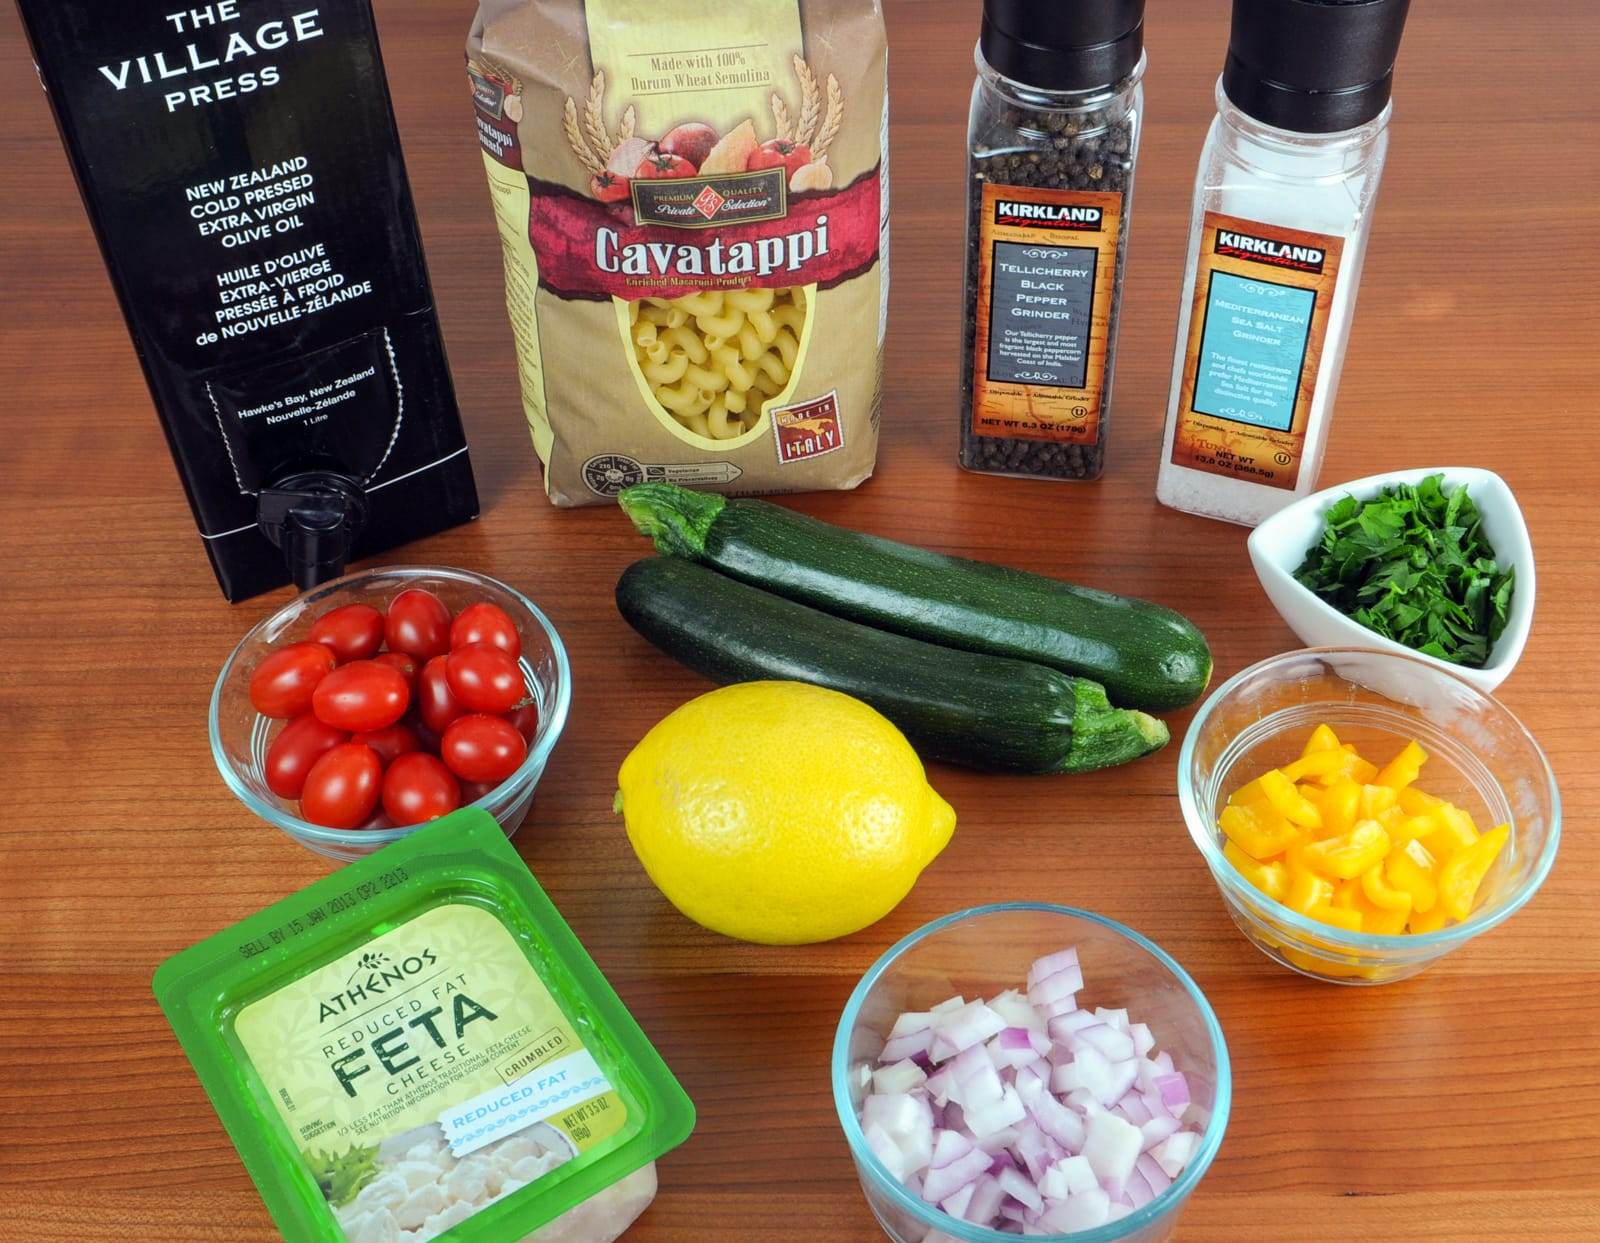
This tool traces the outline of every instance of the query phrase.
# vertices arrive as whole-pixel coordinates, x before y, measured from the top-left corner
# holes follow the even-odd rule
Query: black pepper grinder
[[[1111,398],[1117,324],[1142,107],[1144,0],[1078,0],[1070,4],[1041,4],[1034,0],[985,0],[970,116],[960,459],[963,468],[986,473],[1061,479],[1093,479],[1101,474]]]

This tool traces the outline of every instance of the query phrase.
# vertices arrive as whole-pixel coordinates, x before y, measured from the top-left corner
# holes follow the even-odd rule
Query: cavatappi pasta
[[[729,440],[751,430],[759,420],[765,403],[785,391],[795,367],[806,313],[805,290],[799,286],[776,289],[710,290],[670,299],[646,298],[629,303],[629,334],[640,369],[659,404],[689,431],[712,440]]]

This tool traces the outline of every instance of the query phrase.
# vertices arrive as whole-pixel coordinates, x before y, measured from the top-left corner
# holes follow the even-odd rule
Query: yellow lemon
[[[841,693],[796,682],[767,681],[731,685],[690,700],[651,729],[621,765],[617,800],[634,850],[655,884],[680,912],[701,925],[731,937],[769,944],[800,944],[837,938],[870,925],[895,907],[952,836],[956,813],[929,785],[920,759],[900,731],[872,707]]]

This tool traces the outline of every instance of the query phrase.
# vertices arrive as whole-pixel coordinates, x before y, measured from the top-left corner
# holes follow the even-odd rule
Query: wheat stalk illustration
[[[592,174],[598,174],[604,170],[604,161],[596,157],[589,149],[580,131],[576,103],[569,97],[565,102],[563,113],[563,131],[570,147],[582,166]]]
[[[771,107],[775,124],[775,137],[781,141],[792,141],[793,137],[792,120],[788,107],[782,96],[774,92],[771,96]]]
[[[794,130],[793,141],[807,146],[815,135],[821,112],[821,98],[816,79],[809,66],[798,54],[793,59],[795,71],[801,87],[802,99],[799,117]]]
[[[636,112],[633,105],[629,105],[624,112],[619,124],[617,134],[617,142],[619,146],[634,136],[636,121]]]
[[[811,145],[813,161],[821,161],[837,137],[841,126],[844,106],[842,90],[835,76],[830,73],[827,77],[827,104],[826,113],[820,129]]]
[[[606,129],[603,114],[603,105],[605,89],[605,76],[603,71],[597,71],[594,76],[588,98],[584,116],[586,132],[592,143],[594,151],[608,155],[614,150],[614,145]]]

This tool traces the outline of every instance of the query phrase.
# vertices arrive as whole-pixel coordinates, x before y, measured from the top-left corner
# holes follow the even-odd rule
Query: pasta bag
[[[714,9],[690,0],[483,0],[468,41],[468,66],[477,127],[505,258],[507,302],[516,341],[524,408],[549,497],[560,506],[606,502],[630,484],[654,479],[742,494],[852,488],[871,475],[876,455],[887,295],[886,58],[881,10],[872,0],[748,0]],[[581,32],[586,56],[570,56],[573,31]]]

